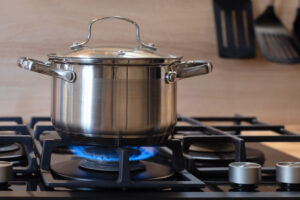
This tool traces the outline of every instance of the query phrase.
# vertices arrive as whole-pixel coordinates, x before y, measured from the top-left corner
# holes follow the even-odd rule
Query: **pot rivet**
[[[172,83],[176,81],[177,75],[178,74],[174,71],[171,71],[166,74],[166,79],[168,83]]]

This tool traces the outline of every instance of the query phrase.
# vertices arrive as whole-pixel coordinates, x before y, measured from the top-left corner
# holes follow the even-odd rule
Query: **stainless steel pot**
[[[94,19],[89,25],[87,40],[81,43],[73,43],[69,52],[61,54],[48,54],[49,62],[43,62],[25,57],[19,58],[18,65],[25,69],[53,76],[52,99],[52,112],[51,117],[53,125],[62,137],[87,144],[93,144],[111,146],[158,144],[165,141],[174,128],[176,121],[176,81],[185,78],[206,74],[212,71],[212,66],[209,62],[198,60],[184,62],[180,61],[182,57],[158,53],[153,44],[145,44],[141,42],[138,24],[131,20],[117,16]],[[126,48],[104,47],[94,48],[86,46],[91,36],[91,29],[94,22],[108,19],[117,19],[126,21],[136,25],[136,39],[140,46],[133,48]]]

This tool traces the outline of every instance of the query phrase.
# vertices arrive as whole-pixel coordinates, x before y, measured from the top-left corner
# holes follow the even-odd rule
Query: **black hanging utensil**
[[[299,50],[300,48],[300,0],[299,0],[296,16],[293,26],[293,38]]]
[[[300,63],[300,52],[293,39],[289,36],[287,31],[279,19],[276,15],[274,11],[274,1],[272,0],[270,5],[266,9],[255,21],[255,27],[256,37],[263,56],[268,60],[274,62],[287,64]]]
[[[215,20],[217,37],[218,48],[220,57],[229,58],[250,58],[255,57],[255,49],[254,32],[252,12],[252,5],[251,0],[214,0],[213,3]]]

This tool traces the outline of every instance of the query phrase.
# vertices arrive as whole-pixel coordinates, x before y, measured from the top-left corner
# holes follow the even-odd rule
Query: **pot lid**
[[[143,48],[138,47],[134,48],[118,47],[92,47],[84,46],[77,49],[74,49],[70,51],[64,53],[56,54],[49,54],[48,57],[54,59],[71,59],[79,61],[81,59],[180,59],[181,57],[161,53],[156,50],[151,50]]]
[[[139,27],[137,23],[129,19],[118,16],[113,16],[109,17],[99,18],[95,19],[90,22],[88,28],[88,35],[86,41],[80,43],[74,42],[69,51],[62,53],[54,54],[48,54],[49,60],[60,61],[58,62],[89,63],[101,63],[106,64],[111,63],[116,64],[120,63],[127,64],[147,64],[151,63],[156,64],[161,63],[167,64],[172,62],[175,60],[179,60],[183,57],[160,53],[154,46],[152,43],[148,44],[143,43],[140,38],[140,32]],[[135,25],[136,29],[136,39],[138,43],[138,46],[134,48],[118,47],[92,47],[86,46],[91,37],[91,30],[93,23],[102,20],[106,20],[108,19],[117,19],[129,22]]]

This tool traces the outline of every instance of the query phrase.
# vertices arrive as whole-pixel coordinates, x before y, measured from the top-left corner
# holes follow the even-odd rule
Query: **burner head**
[[[72,152],[81,157],[85,159],[79,162],[79,167],[86,170],[103,171],[111,172],[115,172],[119,171],[119,154],[117,149],[109,148],[102,148],[95,146],[74,146],[70,148]],[[129,167],[130,171],[134,171],[141,170],[145,169],[145,166],[138,161],[143,160],[151,157],[156,154],[158,150],[153,147],[128,147],[127,149],[129,157]]]
[[[233,144],[231,143],[217,142],[213,144],[209,143],[200,143],[192,144],[189,149],[191,151],[199,152],[216,153],[227,153],[234,152],[235,150],[235,148]]]
[[[276,165],[276,179],[278,183],[296,184],[300,184],[300,162],[278,162]]]
[[[225,167],[229,165],[230,163],[235,162],[236,154],[233,144],[229,143],[225,143],[209,144],[204,144],[200,143],[198,144],[194,144],[190,146],[188,153],[188,155],[192,157],[197,160],[196,166],[206,167],[217,166],[221,167]],[[250,147],[246,146],[246,156],[247,162],[251,162],[258,163],[262,165],[263,164],[265,160],[264,153],[261,151],[257,149]]]
[[[108,161],[98,161],[88,160],[84,159],[79,162],[79,167],[83,168],[84,169],[98,171],[117,172],[119,171],[119,162],[112,161],[106,162]],[[145,168],[145,166],[139,161],[130,161],[129,163],[129,167],[130,171],[135,171],[144,170]]]
[[[22,144],[16,143],[4,142],[0,142],[0,161],[6,161],[10,162],[14,165],[25,165],[27,164],[27,160],[25,154]]]
[[[234,162],[229,164],[229,182],[233,183],[233,184],[252,185],[254,185],[259,183],[261,178],[261,165],[257,164],[258,163],[244,162]]]
[[[7,143],[1,142],[0,145],[0,153],[2,153],[14,151],[18,150],[21,148],[15,143]]]

